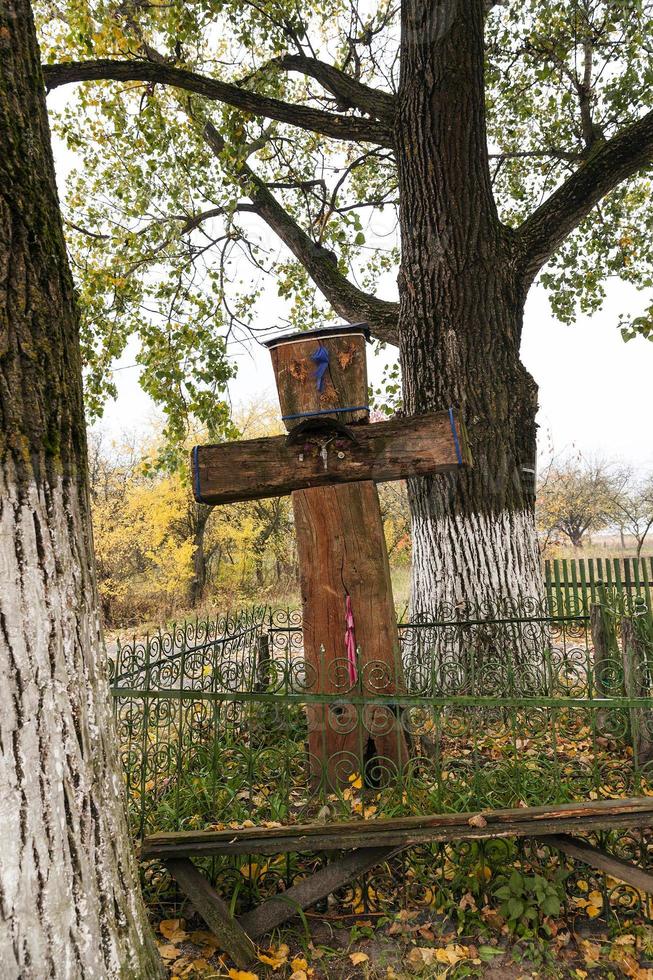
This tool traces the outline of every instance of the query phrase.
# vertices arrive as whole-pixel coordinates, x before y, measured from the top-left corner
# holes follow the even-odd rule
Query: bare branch
[[[67,219],[64,219],[64,224],[76,231],[86,236],[95,240],[106,241],[111,237],[107,234],[97,233],[83,227]]]
[[[288,103],[251,92],[239,87],[167,64],[146,60],[126,60],[99,59],[80,62],[73,62],[42,66],[48,91],[64,84],[97,80],[138,81],[168,85],[195,93],[207,99],[224,103],[253,114],[286,123],[339,140],[367,142],[389,147],[393,144],[392,126],[374,120],[328,112],[306,106]]]
[[[516,234],[523,251],[525,276],[531,281],[542,266],[567,237],[604,197],[619,184],[653,164],[653,110],[607,142],[595,144],[595,148],[577,170],[521,225]]]
[[[313,241],[277,200],[265,184],[247,164],[239,165],[238,175],[241,181],[243,191],[250,197],[253,210],[269,225],[303,266],[336,312],[350,322],[366,321],[377,338],[398,345],[398,325],[399,309],[398,304],[381,300],[361,290],[348,280],[339,270],[336,256],[330,251]],[[222,154],[226,143],[212,124],[208,123],[204,129],[204,138],[218,158]]]
[[[323,88],[335,97],[342,112],[353,107],[375,118],[392,125],[396,111],[396,96],[376,89],[359,82],[340,69],[319,60],[299,55],[286,54],[271,62],[288,71],[294,71],[313,78],[321,84]]]

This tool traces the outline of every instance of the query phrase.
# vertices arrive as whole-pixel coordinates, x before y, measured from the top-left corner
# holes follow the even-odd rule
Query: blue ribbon
[[[328,351],[320,341],[317,350],[310,355],[311,358],[317,366],[314,375],[316,379],[317,388],[318,392],[323,393],[326,373],[328,371],[330,358]]]
[[[464,462],[457,431],[454,416],[454,412],[453,407],[449,407],[449,418],[457,459],[460,466],[464,466]]]

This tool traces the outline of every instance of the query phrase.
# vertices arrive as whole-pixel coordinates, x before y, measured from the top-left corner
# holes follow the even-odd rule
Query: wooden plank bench
[[[160,859],[238,967],[247,965],[255,956],[254,940],[322,899],[351,880],[411,846],[432,842],[509,837],[532,837],[644,891],[653,894],[653,874],[611,856],[572,835],[579,833],[608,829],[653,827],[653,798],[636,798],[536,807],[343,822],[264,828],[154,834],[143,841],[140,860]],[[332,850],[349,852],[236,920],[230,913],[228,907],[194,865],[192,859],[207,856],[256,853],[261,855]]]

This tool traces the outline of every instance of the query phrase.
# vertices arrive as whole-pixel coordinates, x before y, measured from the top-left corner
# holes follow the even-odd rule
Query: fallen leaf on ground
[[[269,966],[275,971],[287,963],[289,948],[286,944],[282,944],[277,950],[273,949],[269,949],[266,953],[258,953],[258,959],[263,963]]]
[[[451,945],[451,946],[435,948],[433,947],[416,947],[407,955],[406,962],[413,967],[432,966],[438,963],[445,964],[449,966],[454,965],[461,960],[469,958],[469,948],[458,945]]]
[[[369,960],[369,956],[362,952],[357,952],[350,954],[349,958],[353,965],[359,965]]]
[[[641,967],[636,958],[629,950],[629,947],[622,946],[614,948],[610,954],[610,960],[618,965],[620,971],[632,980],[653,980],[653,970]]]
[[[585,965],[591,968],[593,968],[599,965],[601,956],[601,951],[600,946],[587,940],[581,940],[580,945]]]
[[[178,958],[179,954],[179,949],[175,945],[169,944],[163,944],[158,946],[158,950],[161,957],[166,960],[174,960]]]
[[[175,919],[171,920],[164,920],[160,922],[158,928],[162,935],[170,942],[180,942],[188,937],[188,933],[184,930],[185,922],[181,919]]]

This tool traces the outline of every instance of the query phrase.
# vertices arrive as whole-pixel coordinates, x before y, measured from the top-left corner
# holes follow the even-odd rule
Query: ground
[[[473,933],[458,934],[450,920],[424,913],[400,913],[393,917],[364,917],[306,914],[305,921],[272,936],[272,945],[259,950],[259,963],[240,971],[218,955],[213,935],[203,930],[198,920],[163,920],[156,925],[160,948],[171,978],[194,980],[217,978],[233,980],[386,980],[457,980],[482,976],[488,980],[519,980],[523,978],[573,978],[577,980],[614,980],[625,976],[634,980],[653,980],[653,927],[639,925],[609,929],[596,922],[580,917],[550,922],[551,935],[518,940],[505,935],[505,927],[490,923]]]

